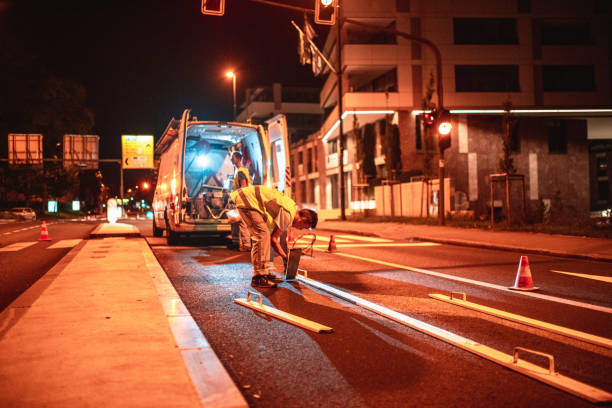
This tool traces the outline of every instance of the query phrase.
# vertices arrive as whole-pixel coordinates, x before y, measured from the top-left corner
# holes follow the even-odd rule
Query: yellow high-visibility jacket
[[[289,214],[292,221],[297,213],[297,204],[290,198],[283,193],[271,187],[263,186],[257,186],[251,186],[239,189],[231,193],[230,197],[235,204],[237,208],[250,209],[258,211],[262,215],[268,226],[272,230],[275,226],[283,229],[281,225],[277,225],[276,221],[280,211],[284,208]]]

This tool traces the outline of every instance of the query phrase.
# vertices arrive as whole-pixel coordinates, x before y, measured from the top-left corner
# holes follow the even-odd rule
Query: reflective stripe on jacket
[[[290,198],[283,193],[273,188],[257,185],[259,186],[251,186],[239,189],[231,193],[230,197],[235,204],[237,208],[250,209],[255,210],[262,214],[269,228],[273,229],[275,225],[274,221],[278,216],[281,209],[286,210],[293,221],[297,211],[297,204]]]

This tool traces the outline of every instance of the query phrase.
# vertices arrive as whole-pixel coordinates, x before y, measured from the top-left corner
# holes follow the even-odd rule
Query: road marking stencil
[[[393,268],[407,270],[427,275],[456,281],[503,291],[519,295],[527,296],[569,305],[612,314],[612,308],[590,304],[590,303],[581,302],[533,292],[515,291],[510,291],[507,287],[475,280],[442,273],[408,266],[360,256],[338,252],[333,253],[337,255],[382,265],[388,266]],[[324,250],[317,248],[318,252]]]
[[[551,270],[551,272],[562,274],[579,277],[588,279],[597,280],[605,282],[612,283],[612,277],[608,276],[593,275],[569,272],[556,270]]]
[[[482,305],[467,301],[463,292],[463,299],[456,299],[453,295],[449,296],[438,294],[428,294],[431,298],[443,301],[452,304],[498,317],[508,320],[524,324],[568,337],[580,340],[608,348],[612,348],[612,339],[607,338],[542,321]]]
[[[515,347],[513,355],[509,355],[497,350],[451,332],[413,318],[398,312],[322,283],[308,278],[302,275],[298,275],[298,281],[322,290],[377,314],[458,347],[527,376],[592,402],[598,403],[605,402],[612,402],[612,394],[605,391],[557,373],[554,369],[554,360],[552,356],[519,347]],[[539,366],[518,358],[518,351],[530,352],[548,357],[550,364],[548,369]]]

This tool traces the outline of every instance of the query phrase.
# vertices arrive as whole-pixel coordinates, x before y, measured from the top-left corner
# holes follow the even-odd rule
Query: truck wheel
[[[163,233],[163,229],[157,227],[156,225],[155,218],[153,218],[152,222],[153,232],[153,236],[156,237],[162,237]]]

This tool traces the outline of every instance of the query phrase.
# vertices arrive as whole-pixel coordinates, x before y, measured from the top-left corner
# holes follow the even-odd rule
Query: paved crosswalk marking
[[[48,247],[47,249],[48,249],[70,248],[75,246],[83,240],[80,239],[71,239],[67,240],[61,240]]]
[[[362,236],[354,235],[346,235],[342,234],[344,235],[337,235],[336,237],[346,238],[346,239],[358,241],[375,242],[393,242],[392,240],[375,237]]]
[[[551,270],[551,272],[579,277],[589,279],[602,281],[610,283],[612,283],[612,277],[608,276],[593,275],[569,272],[556,270]]]
[[[2,248],[0,248],[0,252],[12,252],[21,250],[37,243],[37,241],[32,241],[34,242],[22,242],[14,243]]]
[[[347,243],[337,244],[336,247],[339,248],[347,248],[370,247],[405,247],[428,246],[437,246],[442,245],[438,243],[426,242],[415,242],[413,243]],[[313,248],[327,248],[329,244],[315,244]]]

